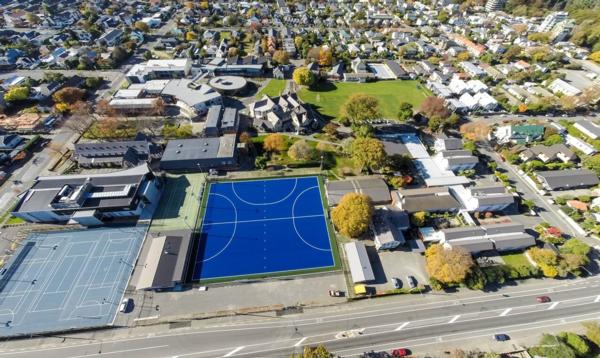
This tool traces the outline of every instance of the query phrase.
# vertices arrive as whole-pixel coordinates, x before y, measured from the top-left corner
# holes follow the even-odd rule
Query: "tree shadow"
[[[182,175],[176,178],[167,177],[165,180],[164,187],[173,189],[166,189],[164,193],[158,208],[157,208],[154,219],[156,220],[165,219],[170,219],[179,217],[179,210],[183,205],[188,195],[186,192],[187,188],[191,185],[186,176]]]

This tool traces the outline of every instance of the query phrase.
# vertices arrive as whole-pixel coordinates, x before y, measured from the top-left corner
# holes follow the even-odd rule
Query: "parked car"
[[[392,357],[405,357],[409,355],[410,355],[410,351],[408,349],[404,348],[397,348],[399,349],[394,349],[392,352]]]
[[[401,287],[401,283],[400,279],[399,279],[395,277],[391,279],[393,280],[392,281],[394,288],[399,289]]]
[[[408,276],[407,277],[407,282],[409,286],[411,289],[416,288],[417,284],[417,281],[414,276],[410,275]]]
[[[121,303],[119,311],[123,313],[127,313],[130,311],[130,307],[132,307],[133,301],[133,299],[131,298],[124,298]]]
[[[546,303],[551,301],[551,298],[547,296],[540,296],[536,297],[537,302],[542,303]]]
[[[329,295],[332,297],[342,297],[344,296],[344,292],[339,290],[329,290]]]
[[[495,334],[493,337],[494,340],[500,342],[506,341],[510,340],[510,337],[508,335],[504,334]]]

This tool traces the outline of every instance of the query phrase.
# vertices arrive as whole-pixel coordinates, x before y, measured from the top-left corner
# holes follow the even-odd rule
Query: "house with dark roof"
[[[171,140],[167,144],[160,162],[160,168],[163,170],[177,172],[206,172],[212,169],[229,169],[237,167],[238,148],[237,147],[237,134],[226,134],[220,137],[198,138],[191,139]]]
[[[160,158],[160,148],[148,140],[142,140],[90,143],[76,143],[74,146],[74,153],[72,159],[78,163],[81,167],[87,168],[110,167],[121,167],[125,168],[138,166],[150,162],[154,159]]]
[[[32,186],[19,195],[19,201],[13,210],[12,215],[29,222],[42,223],[75,223],[86,226],[94,226],[101,225],[105,222],[125,219],[134,220],[140,218],[150,218],[155,207],[160,197],[160,182],[146,164],[140,166],[117,172],[102,174],[64,175],[41,177],[36,178]]]
[[[341,199],[345,194],[354,192],[363,194],[369,196],[372,202],[377,205],[388,204],[392,202],[389,188],[383,179],[371,177],[361,177],[348,180],[339,180],[327,182],[325,186],[327,199],[330,206],[338,205]]]
[[[16,134],[7,134],[3,135],[0,135],[0,151],[5,152],[9,152],[13,150],[20,144],[24,141],[24,138]]]
[[[114,46],[119,44],[123,38],[124,33],[123,30],[117,28],[113,28],[106,31],[97,41],[100,45],[109,46]]]
[[[572,162],[577,160],[578,158],[576,154],[563,144],[559,143],[551,146],[539,145],[534,146],[530,148],[526,149],[519,153],[519,157],[523,162],[527,162],[532,160],[537,159],[545,163],[556,161],[568,162]]]
[[[239,126],[239,118],[237,109],[230,107],[225,107],[219,105],[209,107],[204,128],[204,135],[208,137],[217,137],[224,134],[236,134]]]
[[[567,170],[553,171],[542,171],[534,172],[537,178],[545,189],[550,190],[560,190],[580,188],[585,188],[597,185],[600,183],[597,174],[593,171],[586,169],[565,169]]]
[[[252,103],[248,106],[250,117],[254,118],[254,126],[264,131],[283,132],[304,130],[305,131],[311,131],[319,128],[320,123],[310,108],[303,103],[295,93],[281,95],[277,97],[270,97],[266,95],[260,100]]]
[[[413,189],[400,189],[393,192],[397,197],[395,201],[397,207],[410,213],[421,211],[432,212],[454,212],[460,210],[462,207],[459,201],[453,196],[448,187],[444,186],[425,188]]]

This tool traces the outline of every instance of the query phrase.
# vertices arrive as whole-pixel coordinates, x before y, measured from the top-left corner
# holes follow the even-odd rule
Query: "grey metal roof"
[[[136,152],[141,155],[150,155],[150,143],[146,141],[122,141],[120,142],[112,142],[90,143],[78,143],[74,145],[74,152],[75,156],[92,157],[119,156],[123,156],[131,148],[135,149]]]
[[[136,289],[167,288],[173,287],[175,283],[184,281],[186,273],[186,266],[190,245],[191,235],[184,236],[162,236],[149,239],[151,246],[145,259],[140,277]]]
[[[498,224],[489,224],[483,225],[487,235],[493,235],[513,233],[520,233],[524,232],[524,225],[519,223],[502,223]]]
[[[399,196],[400,201],[399,204],[402,209],[410,213],[420,211],[452,211],[461,208],[461,204],[451,195],[447,187],[431,187],[433,188],[409,189],[402,189],[397,191]]]
[[[521,249],[532,246],[536,244],[534,237],[528,234],[523,232],[524,233],[518,233],[507,235],[495,237],[491,239],[495,246],[496,250],[500,251],[507,250],[512,250]]]
[[[234,157],[235,151],[235,135],[223,135],[225,136],[214,138],[202,138],[173,140],[169,141],[164,151],[161,161],[193,160],[217,158],[230,158]]]
[[[456,228],[442,229],[441,231],[444,235],[445,239],[450,241],[460,239],[472,237],[479,237],[485,235],[485,230],[478,226],[469,226],[465,227],[460,227]]]
[[[205,124],[205,128],[218,128],[220,120],[222,107],[221,105],[217,105],[209,107]]]
[[[595,172],[587,169],[566,169],[568,170],[546,171],[539,171],[535,173],[544,181],[545,181],[550,189],[575,188],[585,186],[592,186],[596,185],[600,182]]]
[[[224,110],[221,123],[221,127],[224,128],[237,128],[238,117],[237,114],[237,109],[232,107],[228,107]]]
[[[494,248],[493,242],[485,238],[479,239],[470,239],[466,238],[468,239],[463,239],[453,240],[448,243],[451,247],[460,247],[469,252],[474,253],[484,251],[493,250]]]
[[[344,244],[344,248],[350,269],[352,279],[354,283],[373,281],[375,278],[365,245],[361,242],[354,241]]]
[[[357,179],[334,181],[330,181],[326,183],[326,189],[329,205],[336,206],[344,195],[350,192],[357,192],[369,196],[374,204],[383,204],[391,202],[391,197],[389,189],[387,185],[383,179],[377,178],[357,178]]]

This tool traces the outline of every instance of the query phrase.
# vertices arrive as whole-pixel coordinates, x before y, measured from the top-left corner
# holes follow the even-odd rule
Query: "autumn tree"
[[[289,147],[288,152],[288,156],[295,160],[311,160],[314,156],[314,149],[304,140],[298,140]]]
[[[582,325],[586,328],[586,332],[585,336],[593,343],[600,347],[600,323],[596,322],[586,322]]]
[[[400,102],[400,107],[398,112],[397,117],[400,122],[405,122],[413,117],[413,105],[410,103],[406,102],[402,102],[401,104]]]
[[[310,86],[314,84],[316,80],[314,73],[311,71],[306,67],[299,67],[294,70],[293,75],[294,76],[292,76],[295,83],[299,85],[306,86]]]
[[[474,266],[474,262],[470,253],[459,247],[455,247],[451,249],[447,249],[443,246],[439,244],[430,245],[425,254],[427,271],[432,278],[444,284],[458,284],[463,283]]]
[[[358,93],[350,96],[341,108],[342,115],[354,124],[361,124],[369,120],[379,119],[381,116],[381,112],[379,106],[379,102],[377,98],[373,96],[362,93]]]
[[[304,349],[302,353],[298,354],[294,354],[293,353],[292,358],[331,358],[334,356],[327,349],[324,345],[321,344],[315,347],[308,346],[304,347]]]
[[[105,99],[100,99],[96,104],[96,112],[100,115],[112,116],[115,114],[113,108],[109,105],[109,101]]]
[[[52,99],[57,103],[63,103],[69,105],[71,105],[76,102],[82,100],[85,95],[86,91],[75,87],[66,87],[59,90],[53,94]]]
[[[288,52],[283,50],[276,50],[273,55],[273,61],[274,61],[278,64],[285,65],[289,64],[290,57],[289,56]]]
[[[588,59],[597,63],[600,63],[600,51],[596,51],[589,55]]]
[[[155,115],[160,116],[164,114],[166,108],[166,104],[164,100],[160,97],[159,97],[153,101],[152,106],[152,113]]]
[[[338,125],[332,122],[328,122],[323,128],[323,132],[325,132],[328,136],[333,137],[335,137],[337,134]]]
[[[365,138],[358,138],[353,141],[350,146],[350,153],[352,158],[356,165],[360,167],[361,171],[367,168],[374,169],[383,167],[387,158],[383,143],[379,140],[375,138],[363,137]]]
[[[278,152],[280,153],[286,150],[286,143],[285,139],[283,135],[276,133],[274,133],[267,136],[264,140],[263,145],[263,149],[268,152]]]
[[[137,21],[136,23],[135,21],[134,28],[137,30],[142,32],[147,33],[150,31],[149,25],[146,23],[142,21]]]
[[[434,96],[430,96],[425,99],[421,104],[419,109],[424,115],[430,119],[436,117],[441,119],[445,119],[450,116],[450,112],[445,104],[444,99]]]
[[[322,47],[321,48],[319,52],[319,59],[318,61],[320,66],[328,67],[332,65],[333,59],[333,57],[332,50],[328,48]]]
[[[374,209],[371,200],[367,195],[351,192],[344,195],[337,206],[331,211],[332,220],[337,230],[344,236],[354,238],[358,237],[368,229],[371,222]]]

